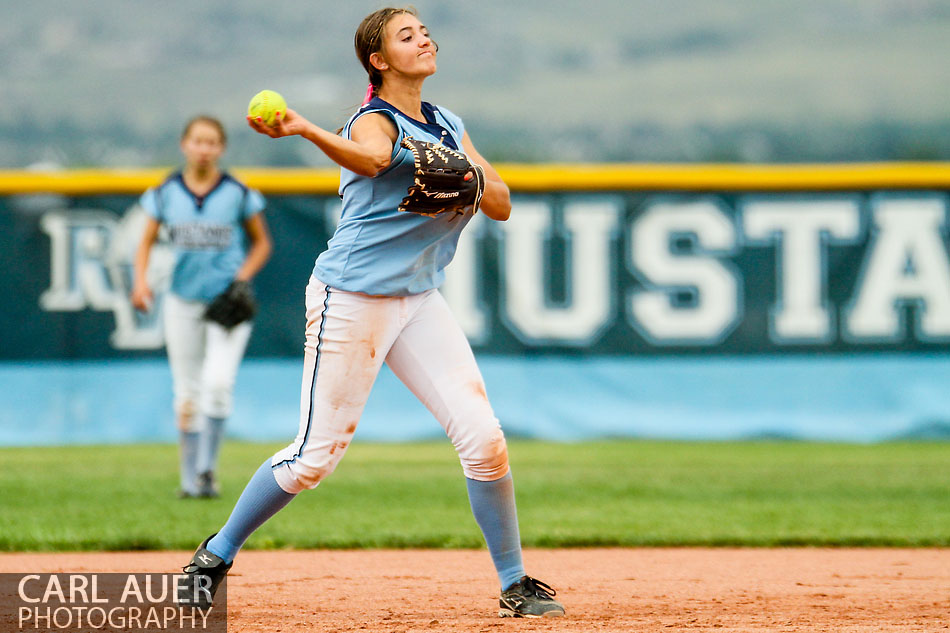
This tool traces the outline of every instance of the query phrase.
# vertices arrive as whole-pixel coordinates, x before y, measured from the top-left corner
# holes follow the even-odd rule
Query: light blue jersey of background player
[[[148,215],[167,228],[175,257],[171,286],[171,291],[183,299],[209,301],[226,289],[243,263],[247,252],[247,239],[243,226],[245,221],[265,208],[264,197],[258,192],[248,188],[226,172],[222,172],[216,186],[204,196],[198,197],[186,187],[181,172],[175,172],[161,185],[144,193],[139,202]]]

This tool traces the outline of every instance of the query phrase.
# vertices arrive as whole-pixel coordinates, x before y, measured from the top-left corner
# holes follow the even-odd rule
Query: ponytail
[[[369,83],[363,100],[360,106],[364,106],[370,102],[376,94],[376,87],[371,83]]]

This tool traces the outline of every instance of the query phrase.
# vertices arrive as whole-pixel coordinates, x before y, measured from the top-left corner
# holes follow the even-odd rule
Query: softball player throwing
[[[226,132],[218,120],[202,115],[187,122],[179,144],[185,159],[185,168],[170,175],[159,187],[146,191],[139,201],[149,218],[135,258],[132,304],[139,310],[150,310],[154,299],[146,275],[150,253],[163,225],[167,228],[175,256],[171,287],[163,302],[164,329],[173,382],[174,404],[180,436],[180,498],[218,496],[214,473],[225,420],[231,413],[233,384],[252,329],[248,319],[253,312],[248,283],[267,261],[273,248],[263,216],[264,198],[217,167],[226,145]]]
[[[506,221],[511,209],[508,189],[498,174],[475,149],[459,116],[421,100],[422,83],[436,71],[436,45],[413,9],[386,8],[366,16],[355,34],[356,53],[371,79],[366,101],[337,135],[320,128],[292,110],[281,112],[273,128],[248,117],[253,129],[274,138],[300,134],[341,166],[342,218],[326,249],[317,259],[306,293],[307,320],[299,432],[294,442],[266,461],[251,479],[223,529],[202,542],[185,571],[193,581],[217,587],[250,534],[303,490],[314,488],[335,469],[350,442],[375,379],[384,361],[440,422],[457,451],[465,478],[473,514],[484,535],[501,584],[500,615],[515,617],[563,616],[564,610],[551,587],[525,574],[505,438],[486,395],[484,383],[466,338],[437,289],[454,254],[460,233],[478,209],[493,220]]]

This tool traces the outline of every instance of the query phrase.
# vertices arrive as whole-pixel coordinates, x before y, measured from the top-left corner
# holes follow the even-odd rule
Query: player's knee
[[[460,451],[459,455],[465,477],[481,481],[493,481],[501,478],[508,472],[509,468],[507,445],[504,435],[500,427],[495,428],[478,435],[468,448],[468,450]]]
[[[308,450],[299,458],[290,464],[290,470],[295,480],[302,489],[312,489],[334,472],[346,448],[346,442],[336,442],[319,450]]]
[[[176,405],[176,420],[178,429],[184,432],[193,432],[198,430],[198,420],[197,409],[193,400],[184,400]]]
[[[329,468],[297,463],[290,468],[294,478],[299,485],[301,489],[313,489],[333,471]]]
[[[204,399],[202,408],[204,413],[210,417],[225,418],[229,416],[231,412],[233,401],[233,393],[230,385],[210,385],[207,391]]]

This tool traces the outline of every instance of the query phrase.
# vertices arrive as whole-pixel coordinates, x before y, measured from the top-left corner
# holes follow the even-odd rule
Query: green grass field
[[[847,445],[786,442],[720,443],[687,443],[623,441],[571,444],[510,441],[510,451],[518,497],[522,539],[526,546],[830,545],[853,546],[950,546],[950,443],[902,443]],[[172,445],[42,448],[7,448],[0,451],[0,551],[192,549],[201,538],[221,527],[249,476],[280,446],[229,442],[224,446],[221,467],[223,494],[219,500],[176,500],[177,448]],[[469,510],[462,473],[450,443],[364,444],[356,441],[336,472],[316,490],[304,493],[256,533],[247,544],[249,548],[481,547],[481,537]]]

